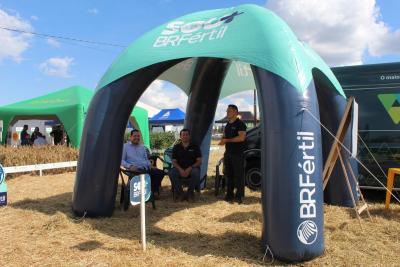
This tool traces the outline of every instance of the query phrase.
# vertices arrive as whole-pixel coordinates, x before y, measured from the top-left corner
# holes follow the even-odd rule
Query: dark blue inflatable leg
[[[174,60],[150,66],[135,72],[120,79],[99,90],[92,99],[86,118],[83,133],[73,195],[72,206],[74,213],[78,215],[86,214],[88,216],[111,216],[113,212],[115,201],[118,179],[118,174],[121,158],[124,131],[131,111],[145,89],[164,71],[170,67],[180,62],[182,60]]]
[[[331,88],[332,86],[322,73],[316,70],[313,73],[317,92],[320,114],[320,122],[335,136],[344,113],[347,103],[346,99]],[[328,204],[350,207],[354,206],[345,180],[343,170],[339,160],[336,163],[324,193],[324,201]],[[321,129],[322,134],[323,154],[324,163],[325,163],[331,149],[334,139],[331,134],[324,129]],[[343,143],[350,151],[351,145],[351,126],[346,133]],[[349,179],[354,196],[356,196],[356,185],[353,179],[349,175]],[[342,150],[341,154],[344,160],[354,161],[346,151]],[[357,178],[358,173],[357,164],[352,163],[354,173]],[[349,169],[347,172],[350,175]]]
[[[320,125],[301,109],[305,108],[319,118],[318,102],[313,82],[305,92],[300,92],[284,79],[270,72],[256,67],[252,67],[259,95],[262,123],[261,122],[262,140],[261,144],[262,152],[261,166],[263,175],[262,180],[262,193],[263,215],[264,219],[262,237],[262,243],[264,248],[268,246],[276,258],[285,261],[302,261],[311,259],[322,254],[324,250],[323,195],[321,176],[323,163],[322,158],[321,133]]]
[[[200,184],[200,188],[198,188],[202,190],[205,188],[206,184],[206,180],[208,168],[208,164],[210,151],[212,132],[212,130],[213,124],[210,124],[209,129],[206,134],[200,146],[200,147],[202,154],[202,164],[200,170],[200,180],[201,178]]]
[[[191,131],[191,141],[201,147],[203,158],[201,178],[207,174],[208,158],[211,139],[211,130],[217,106],[221,88],[230,64],[229,60],[217,58],[199,58],[195,70],[192,81],[188,103],[186,111],[185,127]]]

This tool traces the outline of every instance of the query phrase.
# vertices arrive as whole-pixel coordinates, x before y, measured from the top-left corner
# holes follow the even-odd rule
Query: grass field
[[[119,209],[119,203],[116,204],[116,209],[112,218],[74,218],[71,209],[71,200],[75,173],[42,176],[24,175],[8,180],[8,195],[9,205],[0,209],[0,266],[259,266],[268,265],[269,258],[264,262],[260,261],[263,255],[259,245],[262,221],[260,198],[260,192],[246,191],[246,197],[243,205],[229,204],[214,196],[212,176],[208,181],[208,187],[197,199],[194,203],[172,201],[168,178],[164,179],[160,200],[156,201],[157,209],[152,211],[150,203],[147,207],[147,230],[148,250],[142,253],[140,243],[140,218],[138,205],[125,212]],[[363,219],[361,229],[352,209],[325,206],[325,254],[311,261],[299,264],[303,266],[400,266],[400,205],[393,203],[390,210],[386,211],[383,204],[371,203],[370,207],[374,222]],[[214,175],[215,162],[221,157],[221,151],[215,151],[211,156],[209,174]],[[275,261],[277,265],[283,264]]]

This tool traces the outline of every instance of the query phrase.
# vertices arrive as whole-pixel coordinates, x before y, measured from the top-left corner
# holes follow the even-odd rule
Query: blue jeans
[[[170,180],[171,178],[174,194],[176,196],[181,195],[183,192],[183,184],[186,184],[188,187],[188,193],[193,193],[195,188],[199,185],[200,181],[200,169],[198,168],[193,168],[191,171],[190,175],[187,177],[180,177],[179,171],[175,168],[172,168],[169,172]]]

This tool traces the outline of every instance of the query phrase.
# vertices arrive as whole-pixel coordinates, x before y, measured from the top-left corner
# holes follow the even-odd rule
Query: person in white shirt
[[[43,145],[47,145],[47,142],[44,136],[39,132],[36,135],[36,139],[34,141],[33,145],[38,146]]]

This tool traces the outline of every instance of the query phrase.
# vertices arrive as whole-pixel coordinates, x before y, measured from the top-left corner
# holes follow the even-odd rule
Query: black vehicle
[[[252,190],[257,190],[261,188],[261,171],[260,167],[261,151],[261,133],[258,126],[247,130],[246,135],[246,149],[244,153],[245,159],[245,185]],[[216,170],[215,191],[215,195],[218,195],[221,189],[225,188],[226,182],[222,171],[222,174],[220,168],[223,164],[223,158],[217,163]]]
[[[260,167],[261,151],[260,146],[261,148],[261,132],[258,126],[248,130],[246,133],[246,149],[244,153],[245,159],[245,183],[247,187],[253,190],[258,190],[261,186],[261,171]]]
[[[359,105],[359,121],[358,130],[362,141],[359,140],[358,151],[358,158],[382,183],[386,185],[386,178],[376,163],[374,159],[368,151],[369,149],[385,173],[391,167],[400,167],[400,63],[388,63],[386,64],[381,64],[354,66],[332,68],[332,70],[341,84],[345,92],[346,96],[353,96]],[[260,157],[261,159],[260,142],[261,132],[258,126],[247,131],[247,145],[248,149],[245,153],[246,163],[246,181],[249,188],[254,189],[261,186]],[[382,186],[359,165],[359,180],[360,186],[366,189],[376,189]],[[400,188],[400,180],[395,180],[395,187]],[[367,147],[362,143],[366,143]]]

